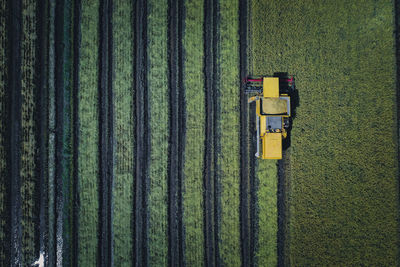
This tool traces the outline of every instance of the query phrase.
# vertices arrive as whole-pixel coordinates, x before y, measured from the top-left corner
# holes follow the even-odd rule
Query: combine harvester
[[[290,124],[291,108],[290,97],[290,93],[295,90],[294,80],[293,75],[290,79],[285,79],[277,77],[250,77],[250,76],[245,79],[245,94],[251,94],[248,100],[248,103],[256,102],[256,112],[257,138],[257,153],[254,155],[258,158],[267,159],[282,159],[282,146],[283,140],[287,137]],[[260,143],[261,141],[262,153],[260,153]]]

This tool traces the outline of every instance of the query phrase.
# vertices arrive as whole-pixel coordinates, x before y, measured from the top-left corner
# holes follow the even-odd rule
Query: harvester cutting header
[[[287,137],[290,126],[291,109],[290,92],[295,91],[294,78],[264,77],[260,77],[248,76],[245,81],[245,94],[251,94],[247,103],[256,102],[256,112],[257,138],[257,153],[254,155],[258,158],[267,159],[282,159],[282,144],[284,139]],[[262,153],[260,150],[260,145],[262,149]]]

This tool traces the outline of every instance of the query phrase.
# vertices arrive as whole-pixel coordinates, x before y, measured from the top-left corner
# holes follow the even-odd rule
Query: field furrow
[[[183,68],[182,47],[181,43],[182,35],[182,11],[183,1],[169,1],[168,16],[168,43],[169,55],[168,59],[169,71],[169,82],[168,80],[169,89],[169,146],[168,193],[169,212],[168,216],[169,254],[169,265],[174,266],[179,265],[183,265],[183,239],[182,216],[182,198],[181,194],[182,188],[182,166],[184,143],[184,137],[183,133],[184,129],[184,95],[182,66]]]
[[[113,148],[114,136],[113,92],[112,81],[112,59],[113,55],[112,47],[113,43],[112,26],[112,3],[108,0],[104,0],[100,2],[99,20],[99,53],[99,109],[99,186],[99,211],[100,209],[99,220],[99,266],[110,266],[113,264],[112,245],[113,240],[112,231],[112,186],[114,178],[114,146]]]
[[[148,197],[148,188],[149,184],[148,177],[150,149],[149,122],[149,110],[148,87],[147,75],[148,59],[146,52],[147,38],[147,17],[148,11],[147,2],[143,0],[139,0],[135,2],[134,19],[134,32],[135,36],[134,53],[134,64],[135,116],[135,145],[135,202],[134,209],[135,213],[134,218],[135,231],[134,236],[134,253],[135,265],[146,265],[148,262],[148,209],[147,205]]]
[[[203,57],[204,53],[203,38],[203,24],[204,20],[203,1],[189,0],[185,2],[186,15],[185,16],[185,30],[183,40],[183,46],[185,58],[184,67],[185,74],[184,79],[184,84],[186,96],[186,136],[184,170],[183,199],[183,220],[185,227],[185,261],[188,266],[204,266],[204,240],[203,229],[204,225],[203,214],[203,171],[204,155],[205,133],[205,108],[204,103],[205,97],[204,90]]]
[[[73,182],[71,170],[72,172],[72,136],[71,132],[72,120],[72,64],[72,19],[72,5],[71,0],[64,0],[64,5],[59,16],[63,19],[61,31],[62,37],[62,42],[63,46],[59,49],[63,68],[60,68],[61,70],[60,79],[62,79],[62,88],[57,88],[57,90],[63,90],[63,95],[61,101],[55,106],[62,106],[60,117],[62,116],[62,130],[60,142],[62,147],[61,170],[61,179],[59,178],[62,182],[62,215],[61,219],[63,224],[62,229],[62,238],[63,242],[62,249],[62,261],[64,265],[70,265],[71,260],[72,238],[72,210],[73,206],[72,199],[72,192]]]
[[[4,33],[0,37],[0,125],[1,123],[0,130],[0,262],[6,262],[6,252],[8,243],[6,239],[7,223],[8,211],[7,194],[7,164],[6,160],[7,152],[6,148],[7,134],[7,129],[6,125],[7,117],[7,100],[6,89],[8,81],[8,63],[7,56],[8,48],[7,50],[8,42],[8,13],[9,11],[5,1],[0,2],[0,32]]]

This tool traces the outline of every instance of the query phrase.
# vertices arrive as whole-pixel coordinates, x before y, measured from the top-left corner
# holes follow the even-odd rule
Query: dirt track
[[[10,44],[9,73],[9,83],[6,91],[7,105],[7,112],[13,124],[8,124],[6,137],[7,151],[9,155],[7,162],[9,170],[7,183],[6,187],[8,200],[7,204],[8,210],[8,219],[6,223],[10,228],[5,234],[9,244],[5,251],[6,257],[9,261],[8,265],[15,264],[22,264],[21,261],[22,254],[21,249],[21,202],[20,189],[21,185],[20,170],[20,161],[21,157],[19,148],[21,140],[21,50],[22,20],[20,19],[22,15],[22,9],[20,0],[10,1],[10,14],[8,22],[10,26],[8,36]]]
[[[218,140],[217,125],[217,112],[218,104],[217,100],[218,92],[217,84],[218,78],[217,55],[217,34],[218,30],[217,7],[217,1],[211,0],[205,0],[204,11],[205,16],[204,19],[204,61],[205,92],[206,118],[205,151],[203,178],[204,180],[204,217],[205,257],[205,266],[217,266],[219,261],[218,256],[218,196],[216,190],[218,186],[218,180],[217,171],[218,169],[216,156],[218,155],[218,149],[217,144]]]
[[[72,246],[71,257],[72,255],[71,264],[73,266],[78,266],[78,249],[79,209],[80,204],[79,199],[78,182],[78,167],[79,145],[79,118],[78,114],[79,106],[79,100],[78,96],[79,88],[80,41],[81,41],[80,25],[81,19],[81,0],[74,0],[73,5],[74,10],[73,23],[73,68],[72,109],[72,175],[73,179],[72,184],[72,188],[73,192],[72,197]]]
[[[48,122],[47,118],[48,114],[47,110],[48,102],[47,71],[47,43],[48,45],[47,30],[48,6],[44,1],[40,1],[38,4],[39,23],[38,21],[38,40],[40,40],[36,53],[38,60],[38,76],[37,81],[39,93],[36,97],[36,107],[37,113],[36,122],[38,126],[36,129],[36,138],[38,141],[38,155],[36,163],[36,176],[38,177],[37,186],[36,184],[39,202],[36,211],[39,216],[35,230],[39,235],[39,236],[35,243],[36,243],[35,252],[38,254],[46,249],[47,240],[46,239],[46,215],[47,189],[47,176],[46,172],[47,156],[47,140],[46,136],[47,134]]]
[[[99,127],[100,133],[99,148],[100,178],[99,176],[101,194],[99,194],[100,218],[99,259],[99,266],[112,266],[113,261],[112,248],[112,198],[113,170],[113,144],[114,140],[113,129],[113,102],[112,79],[112,47],[113,43],[112,34],[112,1],[106,0],[101,2],[100,11],[100,66],[99,89],[100,110],[99,115]]]
[[[183,251],[184,250],[183,243],[183,226],[182,195],[183,175],[182,171],[183,165],[183,158],[185,139],[185,116],[183,78],[183,52],[182,48],[183,22],[183,1],[169,1],[168,18],[168,46],[170,51],[168,60],[169,68],[169,106],[170,112],[169,116],[170,122],[169,164],[168,175],[168,181],[169,189],[168,194],[169,198],[168,205],[168,238],[169,236],[168,261],[170,266],[183,266],[184,262]]]

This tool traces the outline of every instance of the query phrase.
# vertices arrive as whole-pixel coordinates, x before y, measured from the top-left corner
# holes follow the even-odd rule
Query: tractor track
[[[150,149],[150,132],[148,120],[149,116],[148,86],[146,77],[148,65],[148,60],[146,52],[147,40],[147,5],[145,0],[139,0],[135,2],[134,13],[134,30],[135,42],[134,46],[135,64],[134,68],[135,108],[135,121],[136,125],[135,134],[135,138],[136,142],[135,147],[135,183],[134,212],[134,234],[133,238],[134,242],[134,262],[135,266],[147,266],[148,262],[148,215],[147,210],[148,188],[149,180],[148,176]]]
[[[254,152],[254,146],[251,141],[251,134],[249,137],[249,126],[253,126],[251,122],[249,124],[249,113],[248,108],[247,97],[241,85],[240,96],[240,167],[241,171],[240,186],[240,227],[242,266],[254,266],[255,245],[254,241],[255,237],[254,231],[255,227],[255,214],[254,210],[255,190],[254,186],[255,176],[255,165],[252,159],[254,155],[249,155],[249,151]],[[248,70],[247,53],[247,25],[248,5],[247,1],[240,1],[239,6],[239,27],[240,43],[239,47],[240,65],[239,81],[242,81],[247,75]]]
[[[6,97],[7,113],[9,117],[9,123],[7,124],[6,146],[7,156],[8,177],[6,187],[8,200],[5,206],[9,208],[7,222],[9,229],[6,233],[5,240],[9,240],[9,245],[6,249],[6,257],[9,261],[7,265],[22,265],[22,250],[21,213],[21,197],[20,192],[21,188],[20,165],[21,156],[20,152],[21,136],[22,127],[21,126],[21,103],[22,99],[21,92],[21,47],[22,25],[22,11],[21,0],[8,1],[8,7],[10,14],[8,18],[9,28],[8,35],[10,56],[8,62],[10,62],[9,66],[8,85],[6,89]]]
[[[395,23],[395,32],[394,30],[395,35],[396,69],[396,98],[397,108],[396,112],[397,118],[396,122],[397,124],[397,152],[398,164],[400,164],[400,2],[398,1],[394,1]],[[400,187],[400,166],[398,166],[398,174],[397,172],[398,180],[398,184]],[[400,206],[400,194],[398,200]]]
[[[286,196],[285,184],[286,186],[285,166],[285,162],[287,159],[287,155],[286,151],[283,151],[282,159],[278,161],[278,171],[277,175],[278,177],[277,200],[277,223],[278,227],[277,236],[277,250],[278,262],[277,266],[285,266],[285,235],[286,213],[286,206],[285,202]]]
[[[72,239],[71,244],[72,248],[71,255],[72,256],[71,263],[72,266],[78,266],[78,249],[79,209],[80,205],[79,198],[79,190],[78,186],[79,182],[78,172],[79,144],[79,92],[79,76],[80,54],[80,48],[81,34],[80,30],[81,14],[81,0],[73,0],[73,23],[72,44],[73,48],[72,77],[72,146],[72,198]]]
[[[184,266],[184,240],[182,196],[184,148],[185,140],[185,97],[183,83],[183,66],[184,62],[182,45],[184,16],[184,4],[182,0],[175,1],[170,0],[168,4],[168,46],[170,51],[168,60],[169,68],[169,108],[170,112],[169,119],[170,127],[169,146],[168,191],[168,253],[168,260],[169,266]]]
[[[204,36],[203,34],[204,46],[205,107],[206,114],[205,137],[204,169],[203,174],[204,191],[203,195],[204,201],[204,233],[205,247],[204,245],[205,266],[219,266],[220,264],[218,243],[219,239],[219,196],[218,192],[219,188],[218,173],[219,168],[217,162],[219,153],[218,146],[219,142],[218,129],[219,125],[217,112],[219,108],[218,97],[218,37],[219,34],[218,29],[218,9],[219,5],[218,0],[204,0]]]
[[[46,210],[48,198],[47,197],[47,152],[48,124],[47,118],[48,114],[47,109],[48,105],[47,70],[47,46],[48,42],[47,35],[48,23],[47,25],[48,11],[48,5],[47,1],[38,1],[37,12],[39,20],[37,28],[38,32],[38,46],[36,50],[36,57],[38,58],[37,67],[38,74],[36,82],[38,90],[35,101],[37,114],[36,119],[36,140],[38,140],[38,155],[36,161],[36,174],[37,179],[35,191],[39,200],[35,213],[39,214],[37,222],[35,226],[35,231],[39,234],[35,242],[35,255],[39,256],[39,255],[47,250],[47,240],[46,227],[47,215]]]
[[[100,2],[100,46],[99,53],[100,65],[99,88],[99,159],[100,166],[99,179],[99,187],[101,191],[99,195],[99,228],[100,230],[98,250],[99,248],[99,266],[112,266],[113,262],[112,243],[112,195],[113,173],[113,101],[112,74],[112,47],[113,43],[112,36],[112,0],[104,0]]]
[[[56,2],[55,11],[55,66],[56,66],[54,74],[55,80],[55,184],[55,227],[56,231],[55,242],[55,259],[57,265],[63,263],[63,250],[64,246],[63,239],[64,223],[63,216],[64,204],[63,179],[65,155],[63,142],[64,130],[64,74],[64,9],[65,1],[61,0]]]

